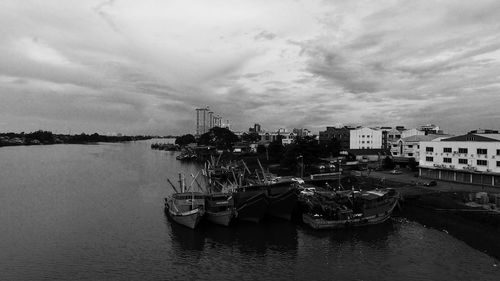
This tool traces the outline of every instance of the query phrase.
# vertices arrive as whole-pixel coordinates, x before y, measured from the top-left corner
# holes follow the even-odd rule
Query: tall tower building
[[[208,106],[205,108],[197,108],[196,111],[196,118],[197,116],[196,123],[196,135],[199,136],[207,132],[209,128],[209,123],[208,125],[209,117],[209,108]]]

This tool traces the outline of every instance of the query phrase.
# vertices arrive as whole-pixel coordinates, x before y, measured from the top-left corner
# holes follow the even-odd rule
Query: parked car
[[[393,170],[389,173],[394,174],[402,174],[402,171],[398,170],[394,169],[396,170]]]
[[[424,186],[428,186],[429,187],[438,185],[437,184],[437,182],[435,181],[432,181],[424,183]]]

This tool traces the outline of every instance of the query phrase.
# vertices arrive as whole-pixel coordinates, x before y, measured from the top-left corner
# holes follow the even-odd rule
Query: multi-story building
[[[292,144],[295,140],[297,135],[295,133],[287,131],[286,129],[280,128],[279,130],[275,132],[271,132],[261,131],[259,133],[261,139],[260,142],[263,143],[268,143],[281,139],[281,143],[284,145]]]
[[[327,127],[326,131],[319,131],[319,141],[324,143],[332,140],[333,139],[339,141],[341,149],[378,149],[382,148],[382,130],[365,127],[351,127],[345,126],[341,128]]]
[[[401,138],[402,132],[401,130],[394,129],[387,131],[387,141],[390,146],[392,144]]]
[[[500,134],[467,134],[465,135],[442,139],[436,139],[432,141],[424,141],[420,143],[420,151],[419,172],[420,176],[444,180],[485,185],[500,186]]]
[[[378,149],[382,148],[382,130],[373,129],[366,127],[360,127],[349,131],[351,132],[349,136],[350,142],[349,149]]]
[[[417,163],[420,159],[420,143],[424,141],[431,141],[440,138],[449,137],[451,136],[437,135],[414,135],[402,138],[393,143],[390,150],[393,157],[396,162],[408,162],[410,158],[413,158]]]
[[[199,136],[209,131],[211,128],[216,127],[222,127],[222,119],[223,118],[218,115],[217,115],[212,111],[209,110],[211,109],[207,106],[204,108],[197,108],[196,111],[196,136]]]
[[[388,134],[392,129],[392,127],[387,127],[383,126],[385,127],[380,127],[379,129],[382,133],[382,148],[387,149],[391,148],[390,147],[390,145],[388,141]]]

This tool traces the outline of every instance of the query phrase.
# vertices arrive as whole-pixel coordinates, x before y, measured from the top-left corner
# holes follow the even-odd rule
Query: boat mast
[[[183,174],[179,173],[179,183],[181,191],[182,194],[184,192],[184,188],[182,179],[182,175]]]

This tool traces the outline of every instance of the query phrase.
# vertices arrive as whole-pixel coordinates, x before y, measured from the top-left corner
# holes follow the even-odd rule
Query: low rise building
[[[419,174],[423,177],[452,181],[482,185],[500,186],[500,134],[468,134],[449,138],[441,138],[430,141],[421,141],[420,146]]]
[[[402,138],[393,143],[390,150],[395,162],[399,162],[403,163],[408,162],[411,157],[418,163],[420,159],[420,143],[426,141],[431,141],[435,140],[439,138],[451,137],[447,135],[438,135],[432,134],[434,135],[413,135],[409,137]]]

